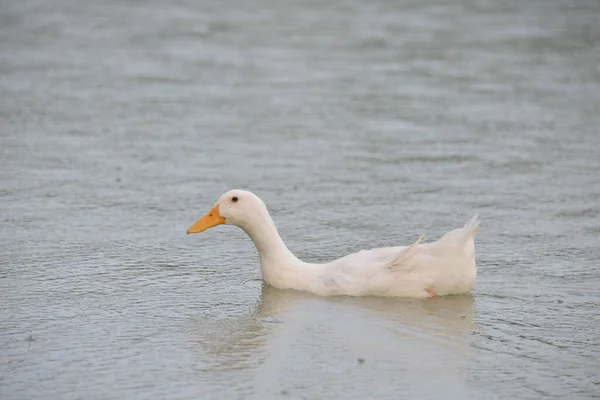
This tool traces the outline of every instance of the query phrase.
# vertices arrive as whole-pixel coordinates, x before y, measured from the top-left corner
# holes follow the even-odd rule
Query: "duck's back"
[[[423,237],[411,245],[363,250],[349,255],[322,266],[321,273],[311,286],[310,291],[322,295],[417,297],[428,297],[432,294],[437,295],[459,294],[467,292],[474,286],[476,274],[474,239],[479,223],[478,216],[475,216],[462,228],[449,232],[437,241],[430,243],[421,243]]]
[[[432,276],[430,272],[418,265],[425,261],[426,255],[422,253],[421,245],[417,242],[410,246],[404,246],[381,248],[360,251],[349,255],[322,266],[322,272],[310,291],[323,295],[378,296],[420,297],[418,291],[424,281],[432,282]]]

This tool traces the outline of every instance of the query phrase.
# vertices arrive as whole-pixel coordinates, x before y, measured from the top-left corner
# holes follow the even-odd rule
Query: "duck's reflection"
[[[214,371],[235,370],[254,368],[260,364],[278,364],[283,358],[289,359],[312,352],[320,354],[330,348],[339,357],[341,353],[349,357],[394,360],[401,359],[404,364],[431,364],[427,368],[432,369],[441,362],[446,362],[445,368],[450,369],[463,365],[469,358],[469,335],[473,330],[475,303],[471,295],[441,297],[425,300],[380,298],[321,297],[307,293],[290,290],[279,290],[263,283],[257,306],[245,316],[219,321],[198,321],[190,332],[193,345],[202,355],[197,369]]]

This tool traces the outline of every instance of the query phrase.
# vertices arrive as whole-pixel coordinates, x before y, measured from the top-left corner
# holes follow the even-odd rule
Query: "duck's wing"
[[[384,267],[388,269],[393,272],[404,271],[408,271],[412,270],[418,266],[419,262],[417,255],[419,251],[418,245],[424,242],[426,236],[424,233],[419,239],[412,244],[404,248],[391,260],[389,264]]]
[[[341,258],[331,263],[324,265],[321,283],[323,287],[318,291],[330,294],[345,294],[362,295],[372,292],[376,293],[389,285],[391,279],[398,275],[408,274],[418,266],[418,261],[415,257],[418,253],[418,245],[423,242],[425,234],[415,242],[408,246],[381,248],[360,251]]]

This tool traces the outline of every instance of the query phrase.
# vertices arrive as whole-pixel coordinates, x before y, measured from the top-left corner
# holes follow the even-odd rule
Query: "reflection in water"
[[[271,391],[273,383],[285,368],[297,369],[302,374],[310,374],[310,364],[326,363],[339,368],[353,367],[364,362],[371,374],[387,374],[402,370],[402,377],[394,377],[396,384],[404,381],[405,390],[410,390],[412,384],[433,373],[437,381],[462,386],[466,384],[465,374],[469,366],[470,352],[470,334],[473,330],[474,298],[469,295],[444,297],[424,300],[377,298],[323,297],[297,291],[276,289],[263,283],[259,303],[249,315],[218,321],[197,321],[189,334],[198,358],[199,370],[218,374],[218,371],[247,371],[252,382],[267,393]],[[320,354],[323,360],[306,359],[306,354]],[[292,374],[285,374],[290,379],[302,379]]]
[[[365,297],[349,297],[345,296],[333,297],[321,297],[300,291],[288,290],[279,290],[266,284],[262,285],[261,299],[254,315],[263,318],[279,318],[283,319],[288,312],[307,302],[325,302],[331,307],[336,306],[348,308],[347,312],[354,312],[358,315],[384,320],[399,322],[408,329],[419,331],[428,331],[437,324],[440,332],[454,331],[464,333],[471,330],[474,313],[474,299],[472,295],[452,296],[440,297],[426,300],[399,298]]]

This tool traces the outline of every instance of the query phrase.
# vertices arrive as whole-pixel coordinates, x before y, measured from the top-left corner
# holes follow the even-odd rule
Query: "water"
[[[206,398],[435,399],[552,398],[585,399],[599,396],[600,282],[600,4],[594,0],[469,1],[281,2],[261,0],[240,4],[204,1],[100,2],[26,0],[0,3],[0,398],[5,399],[193,399]],[[432,300],[325,298],[261,286],[257,253],[240,229],[221,227],[190,237],[184,231],[211,207],[222,192],[235,187],[250,188],[265,199],[289,247],[305,261],[327,261],[362,248],[407,244],[425,232],[434,240],[479,210],[483,219],[477,242],[479,277],[473,294]]]

